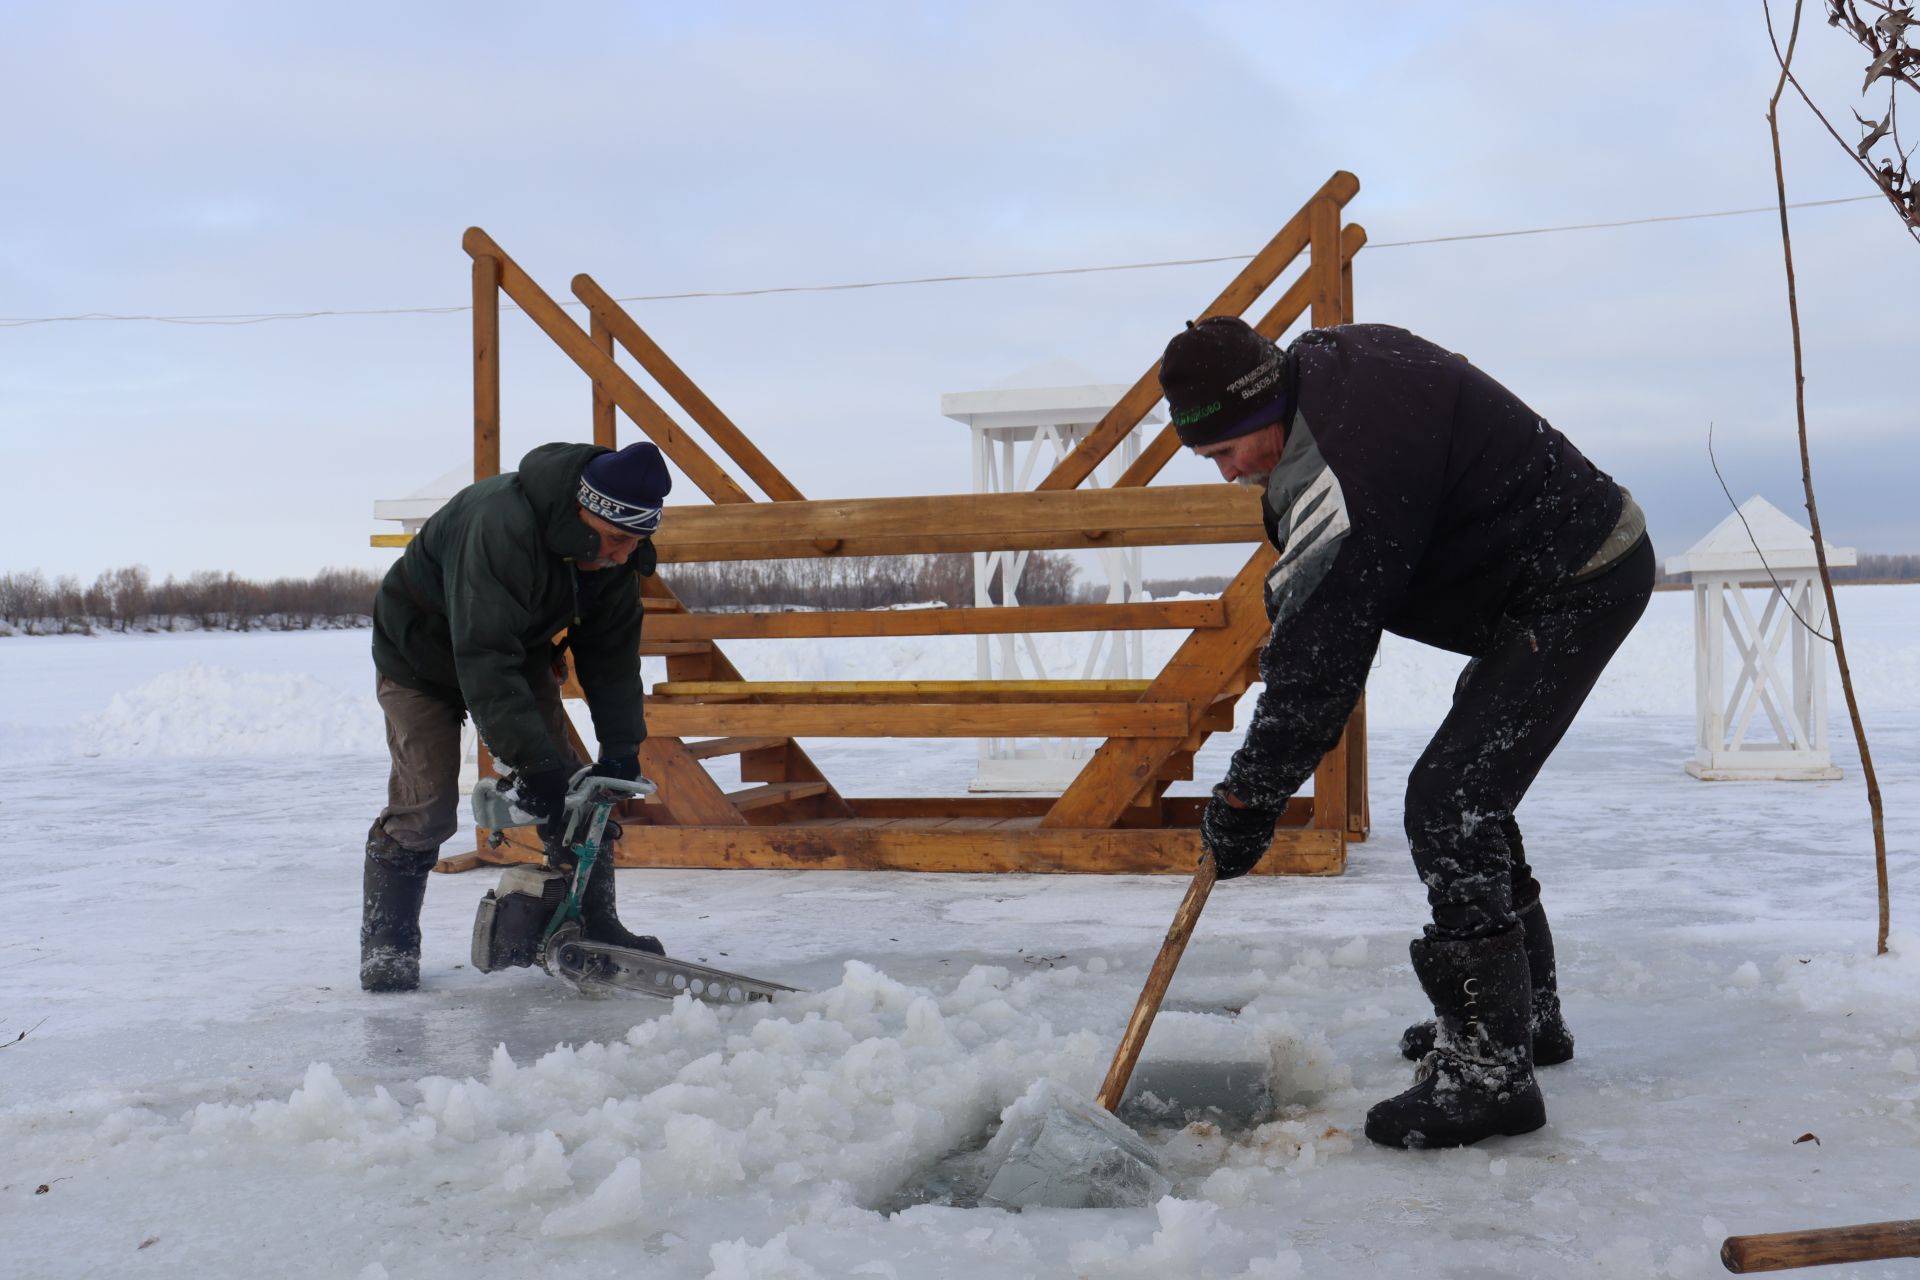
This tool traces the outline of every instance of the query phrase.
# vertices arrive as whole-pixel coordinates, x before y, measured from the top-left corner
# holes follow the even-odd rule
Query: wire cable
[[[1246,253],[1142,262],[988,273],[961,273],[815,285],[773,286],[732,290],[705,290],[617,297],[619,303],[755,297],[782,294],[826,293],[923,285],[1039,278],[1160,269],[1247,261],[1256,255]],[[102,321],[238,326],[280,321],[347,317],[456,314],[471,311],[471,304],[459,305],[186,315],[121,314],[94,312],[55,316],[0,319],[0,328]],[[1778,212],[1775,204],[1750,208],[1539,227],[1369,243],[1371,249],[1406,247],[1650,225]],[[1885,198],[1878,194],[1790,203],[1790,209],[1824,207]],[[584,307],[578,300],[562,300],[562,307]],[[502,303],[502,311],[522,310],[511,303]]]

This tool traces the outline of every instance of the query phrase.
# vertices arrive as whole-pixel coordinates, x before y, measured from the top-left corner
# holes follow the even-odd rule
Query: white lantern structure
[[[1064,360],[1037,367],[994,389],[942,394],[941,412],[970,428],[973,489],[980,494],[1030,490],[1090,432],[1130,387],[1100,382]],[[1141,679],[1145,672],[1140,631],[1092,633],[1084,650],[1070,658],[1055,653],[1051,666],[1032,634],[977,636],[977,666],[980,679]],[[1057,792],[1069,785],[1098,743],[1080,738],[1014,739],[980,739],[978,773],[969,790]],[[974,605],[1019,605],[1021,580],[1032,552],[998,551],[973,553]],[[1105,581],[1105,602],[1128,603],[1142,598],[1142,548],[1102,549],[1095,553]],[[1089,487],[1111,486],[1140,453],[1141,431],[1137,426],[1084,483]],[[1142,419],[1142,426],[1165,422],[1157,407]]]
[[[1831,759],[1828,736],[1826,683],[1828,642],[1813,632],[1826,632],[1828,616],[1811,532],[1756,495],[1685,553],[1667,558],[1667,572],[1690,575],[1694,601],[1697,733],[1695,754],[1685,763],[1686,772],[1703,780],[1833,780],[1842,775]],[[1826,546],[1829,566],[1857,564],[1855,550]]]

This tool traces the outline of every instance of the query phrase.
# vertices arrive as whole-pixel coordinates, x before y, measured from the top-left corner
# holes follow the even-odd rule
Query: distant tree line
[[[969,552],[915,556],[856,557],[673,564],[660,567],[660,576],[689,608],[706,610],[799,608],[845,610],[933,604],[962,607],[975,604],[973,560]],[[1018,582],[1017,597],[1024,604],[1060,604],[1074,601],[1076,568],[1070,557],[1056,552],[1030,552]],[[1000,603],[1003,595],[997,573],[986,589],[989,601]]]
[[[325,569],[310,577],[254,581],[229,572],[201,571],[179,580],[171,575],[156,584],[142,565],[103,571],[90,585],[71,575],[49,579],[38,570],[0,574],[0,625],[9,631],[29,634],[90,633],[95,631],[252,630],[299,630],[369,625],[378,576],[364,569]]]

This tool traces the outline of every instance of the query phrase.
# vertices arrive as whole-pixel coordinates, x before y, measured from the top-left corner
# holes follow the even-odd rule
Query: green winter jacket
[[[555,636],[564,630],[603,756],[633,752],[645,737],[638,649],[643,615],[636,574],[652,574],[656,560],[650,539],[643,542],[623,567],[579,574],[573,564],[597,555],[597,535],[579,519],[576,497],[583,468],[604,449],[594,445],[552,443],[533,449],[513,471],[474,484],[460,491],[429,519],[386,575],[374,602],[373,657],[381,674],[469,711],[488,750],[513,771],[563,767],[573,758],[570,746],[552,739],[533,698],[534,681],[550,680]]]

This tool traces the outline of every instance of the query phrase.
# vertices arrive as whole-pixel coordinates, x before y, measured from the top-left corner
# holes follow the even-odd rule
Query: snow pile
[[[370,688],[365,698],[353,698],[303,673],[236,671],[224,667],[196,665],[161,675],[133,689],[114,695],[104,710],[79,722],[79,744],[88,756],[248,756],[383,752],[384,722]]]

